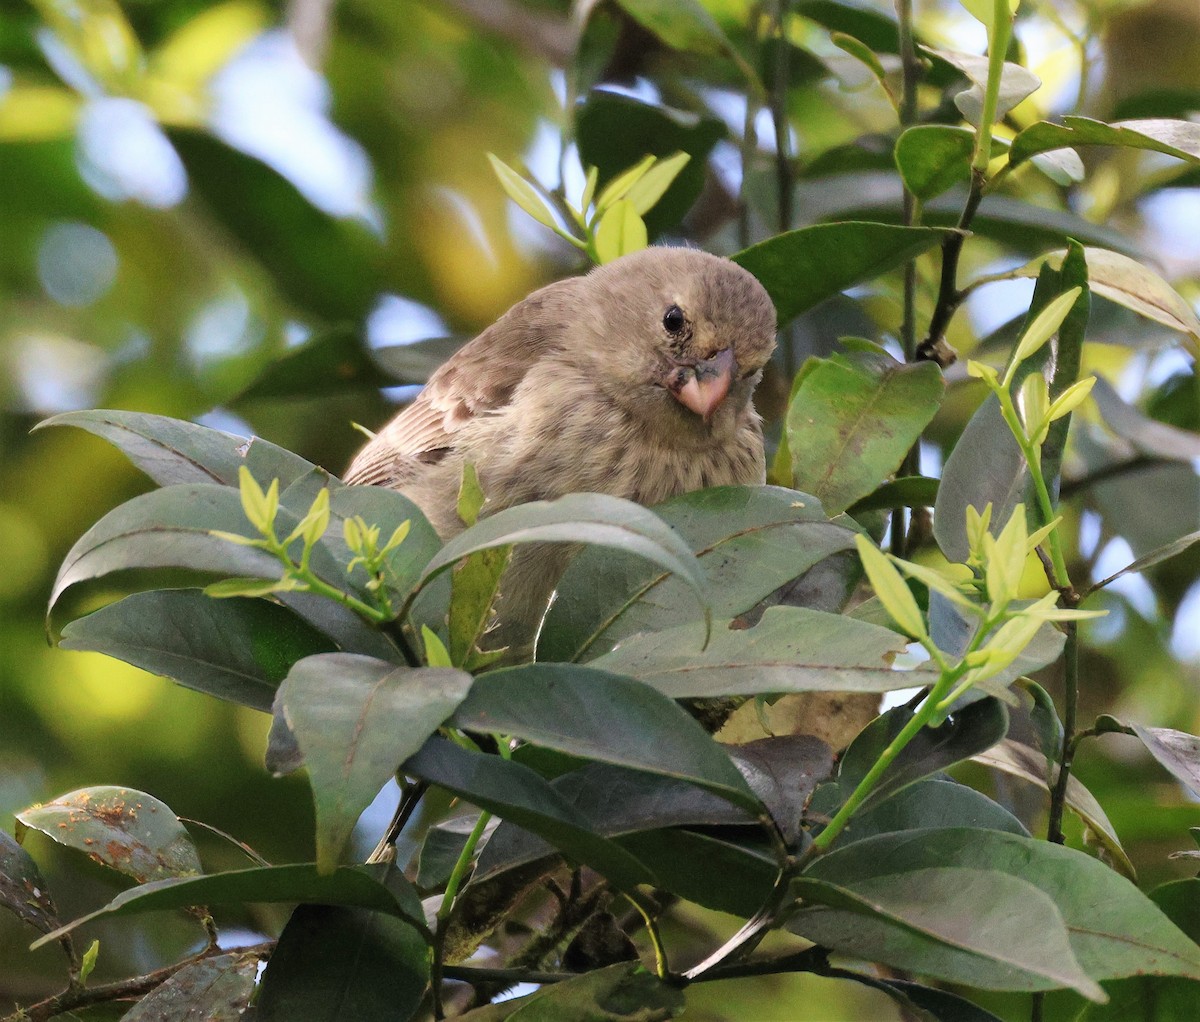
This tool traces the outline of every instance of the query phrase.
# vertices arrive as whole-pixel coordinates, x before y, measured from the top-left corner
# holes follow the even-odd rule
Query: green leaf
[[[872,510],[886,510],[901,507],[930,507],[936,502],[940,479],[918,476],[910,476],[896,479],[880,486],[876,490],[852,504],[846,511],[853,517]]]
[[[452,588],[448,619],[450,654],[452,662],[466,666],[471,664],[481,638],[492,620],[492,609],[499,591],[501,579],[511,559],[512,547],[507,545],[474,552],[452,570]]]
[[[476,524],[485,502],[486,498],[479,481],[474,464],[466,463],[463,468],[463,473],[458,496],[457,509],[460,520],[468,527]]]
[[[6,832],[0,830],[0,905],[43,933],[47,933],[61,926],[53,900],[37,865],[25,850]]]
[[[232,404],[284,397],[320,396],[327,399],[339,391],[365,391],[405,383],[424,382],[424,380],[400,377],[387,370],[381,362],[379,351],[368,348],[360,332],[350,327],[340,326],[321,331],[297,347],[289,348],[262,369],[255,378],[226,402]],[[439,342],[415,342],[419,344]]]
[[[647,228],[634,206],[627,198],[617,201],[603,213],[595,233],[595,249],[599,263],[604,264],[623,256],[646,248],[648,243]]]
[[[260,962],[259,954],[234,952],[203,959],[186,966],[145,996],[122,1018],[122,1022],[190,1022],[201,1016],[207,1022],[236,1022],[243,1017],[255,988],[255,982]]]
[[[1133,722],[1132,729],[1154,758],[1194,795],[1200,795],[1200,738],[1174,729],[1149,727]]]
[[[1200,163],[1200,125],[1190,121],[1163,119],[1129,120],[1110,124],[1084,117],[1065,116],[1061,125],[1040,121],[1022,130],[1013,141],[1009,154],[1010,163],[1017,165],[1037,153],[1083,145],[1115,146],[1154,151],[1194,163]]]
[[[575,756],[649,772],[693,783],[756,812],[761,806],[727,753],[677,703],[637,681],[582,666],[559,664],[532,664],[482,675],[450,719],[458,729],[510,735]]]
[[[538,222],[553,230],[558,230],[557,220],[536,189],[522,176],[490,152],[486,155],[506,194],[524,211]]]
[[[79,984],[85,984],[93,971],[98,960],[100,947],[100,943],[98,939],[91,942],[81,959],[79,970]]]
[[[1200,342],[1200,319],[1187,301],[1167,282],[1143,263],[1121,253],[1101,248],[1086,247],[1084,251],[1088,269],[1088,283],[1092,292],[1172,329],[1186,334],[1196,342]],[[1062,263],[1065,251],[1058,251],[1037,259],[1013,272],[1016,277],[1034,277],[1044,263],[1056,268]]]
[[[617,0],[626,13],[672,48],[710,56],[716,56],[731,52],[732,48],[723,31],[709,12],[696,0]]]
[[[592,831],[607,838],[620,838],[653,830],[676,834],[685,826],[736,826],[742,831],[758,822],[756,816],[720,797],[681,780],[601,763],[591,763],[550,780],[551,788],[586,818]],[[546,841],[512,823],[502,822],[491,835],[476,865],[471,883],[485,882],[503,872],[542,859],[554,852]],[[669,883],[670,868],[655,873]],[[773,873],[765,879],[768,890],[773,879]],[[466,834],[462,834],[457,845],[460,849]]]
[[[166,878],[199,874],[201,867],[194,843],[177,817],[163,802],[141,791],[113,786],[97,786],[79,789],[15,815],[21,824],[44,834],[59,844],[81,851],[97,862],[133,878],[141,884]]]
[[[665,523],[650,511],[630,501],[599,494],[571,494],[554,501],[538,501],[502,510],[461,533],[444,546],[425,566],[421,579],[422,586],[462,558],[478,550],[528,542],[582,542],[633,553],[674,573],[684,580],[707,607],[704,573],[692,551]]]
[[[662,1022],[679,1016],[685,1008],[683,992],[677,987],[663,982],[635,962],[614,965],[568,980],[543,987],[535,993],[479,1008],[459,1016],[462,1022],[563,1022],[568,1019],[590,1022]]]
[[[853,57],[867,67],[872,73],[879,83],[888,89],[888,75],[875,52],[868,46],[860,40],[851,35],[837,31],[830,33],[830,41],[836,46]]]
[[[956,105],[969,122],[978,126],[982,118],[984,89],[989,77],[989,57],[962,52],[928,48],[927,51],[959,69],[973,84],[971,89],[954,96]],[[1018,64],[1005,62],[1001,74],[994,121],[1001,120],[1007,113],[1041,86],[1041,80],[1034,74]]]
[[[231,576],[261,578],[277,574],[280,562],[260,549],[237,545],[212,535],[213,529],[253,537],[253,531],[245,519],[238,491],[228,486],[183,483],[140,495],[110,511],[75,543],[61,566],[49,601],[51,610],[63,592],[76,583],[128,568],[179,567]],[[298,520],[284,509],[279,514],[281,527],[290,530]],[[322,558],[314,557],[313,568],[319,571]]]
[[[687,152],[678,152],[664,159],[660,159],[630,187],[625,196],[639,215],[643,216],[651,210],[662,197],[691,158]]]
[[[778,235],[735,254],[732,259],[757,277],[775,303],[781,328],[797,316],[828,298],[904,264],[945,239],[948,231],[926,227],[901,227],[871,222],[849,221],[811,226]]]
[[[408,668],[362,656],[336,653],[308,657],[295,665],[279,687],[274,712],[282,716],[297,740],[312,785],[317,821],[317,862],[320,872],[331,872],[359,816],[402,762],[416,752],[466,695],[472,680],[465,672],[442,668]]]
[[[924,618],[909,587],[897,569],[883,552],[878,549],[866,536],[855,536],[859,556],[875,594],[884,608],[905,633],[917,637],[924,637],[926,633]]]
[[[921,730],[892,762],[864,803],[865,808],[877,805],[909,785],[988,749],[1004,738],[1009,726],[1009,716],[1003,704],[995,699],[982,699],[964,707],[938,727],[927,727]],[[842,756],[838,776],[838,784],[843,798],[848,797],[903,728],[913,718],[913,711],[905,705],[890,709],[866,727],[854,740]]]
[[[996,831],[954,828],[885,835],[844,846],[815,861],[804,876],[852,888],[873,877],[902,875],[931,868],[958,868],[996,872],[1018,877],[1040,889],[1056,905],[1066,925],[1074,955],[1085,973],[1096,981],[1139,974],[1200,976],[1200,950],[1135,886],[1095,858],[1061,845]],[[836,917],[814,926],[815,914],[794,929],[832,947],[853,947],[852,954],[865,953],[862,931],[842,930],[837,944],[829,944],[827,931],[837,929]],[[978,975],[966,975],[960,981],[970,986],[984,986]],[[927,971],[927,962],[912,965],[919,971]]]
[[[795,486],[818,497],[828,514],[835,514],[875,490],[889,474],[897,469],[939,407],[944,387],[940,371],[934,363],[902,364],[888,356],[855,352],[818,361],[806,374],[788,410],[786,425]]]
[[[643,154],[642,156],[615,175],[602,190],[596,200],[596,212],[601,215],[626,196],[629,190],[655,163],[655,156],[651,154]]]
[[[1087,788],[1072,774],[1068,779],[1066,804],[1080,819],[1099,844],[1103,846],[1118,869],[1130,878],[1136,878],[1136,872],[1103,808]],[[1052,777],[1057,777],[1057,764],[1051,765],[1042,753],[1013,739],[1005,739],[991,748],[974,756],[975,761],[1026,781],[1049,792]]]
[[[1006,809],[971,787],[944,778],[926,777],[896,791],[872,807],[855,814],[852,825],[838,839],[840,846],[885,833],[952,827],[967,827],[996,830],[1028,836],[1028,832],[1022,823]],[[839,795],[845,793],[842,786],[830,784],[819,788],[810,805],[810,815],[831,816],[839,807]]]
[[[572,859],[595,869],[620,888],[627,889],[641,883],[656,883],[655,878],[640,862],[617,845],[593,832],[587,818],[555,791],[546,780],[529,768],[501,757],[470,752],[442,739],[432,739],[402,766],[404,771],[438,785],[479,807],[544,838]]]
[[[312,904],[299,906],[290,917],[269,960],[256,1001],[256,1018],[262,1022],[382,1022],[413,1018],[425,995],[429,980],[429,949],[419,933],[401,920],[380,912],[348,907]]]
[[[66,625],[59,644],[64,649],[99,651],[156,674],[164,675],[189,688],[268,712],[278,684],[295,662],[307,656],[334,650],[332,641],[285,608],[265,601],[244,599],[214,600],[195,589],[153,591],[135,594]]]
[[[1151,418],[1123,400],[1104,377],[1097,377],[1093,392],[1097,408],[1106,426],[1119,437],[1128,441],[1138,451],[1157,459],[1190,462],[1200,458],[1200,435]]]
[[[1058,330],[1084,289],[1080,287],[1074,287],[1059,295],[1037,314],[1033,321],[1023,332],[1013,355],[1011,364],[1015,365],[1026,360],[1042,347]]]
[[[893,967],[986,989],[1041,990],[1069,987],[1094,1000],[1104,999],[1100,986],[1083,972],[1073,952],[1067,928],[1053,900],[1031,882],[993,869],[933,865],[922,868],[897,869],[890,875],[869,874],[832,883],[806,875],[793,882],[793,888],[809,905],[792,918],[789,928],[834,949]],[[862,932],[852,936],[845,931],[858,924]]]
[[[33,947],[39,947],[94,919],[152,911],[188,908],[197,905],[297,902],[358,907],[386,913],[404,920],[424,935],[428,934],[420,901],[410,885],[392,866],[385,864],[340,867],[331,874],[318,873],[315,863],[245,869],[202,876],[167,879],[144,884],[121,893],[104,906],[40,938]]]
[[[315,467],[297,455],[259,438],[249,438],[159,415],[117,410],[88,410],[63,413],[43,421],[35,429],[57,426],[73,426],[85,430],[110,442],[160,486],[188,483],[218,483],[229,486],[237,486],[239,469],[246,465],[258,478],[279,478],[284,487]]]
[[[718,487],[681,495],[656,506],[653,511],[679,534],[696,555],[708,579],[714,615],[731,619],[755,607],[779,588],[830,557],[851,547],[854,534],[845,526],[828,521],[818,501],[807,495],[777,487]],[[637,632],[659,631],[695,620],[698,615],[683,580],[640,558],[595,547],[581,552],[564,573],[538,639],[539,660],[566,661],[597,656]]]
[[[929,683],[937,676],[929,670],[899,671],[891,667],[893,659],[908,646],[906,640],[892,631],[848,617],[802,608],[770,607],[756,626],[746,630],[733,621],[716,625],[710,642],[703,647],[704,630],[695,623],[653,634],[635,636],[622,642],[615,650],[591,662],[588,666],[634,677],[673,698],[697,698],[802,691],[881,692]]]
[[[963,127],[944,125],[918,125],[906,129],[897,140],[894,153],[895,163],[908,190],[921,201],[926,201],[942,193],[955,184],[968,179],[970,175],[970,162],[975,143],[975,132]]]

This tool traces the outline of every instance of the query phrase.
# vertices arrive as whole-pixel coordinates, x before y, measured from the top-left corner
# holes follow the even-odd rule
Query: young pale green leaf
[[[687,152],[677,152],[669,157],[657,160],[644,175],[631,186],[625,196],[639,215],[644,215],[654,207],[692,157]]]
[[[100,948],[100,941],[97,939],[92,941],[82,957],[80,964],[79,975],[79,980],[80,984],[85,984],[93,971],[98,960]]]
[[[322,488],[318,493],[308,511],[285,541],[285,546],[298,538],[302,539],[305,547],[311,547],[322,538],[329,525],[330,519],[330,492],[328,488]]]
[[[524,211],[539,223],[555,231],[559,229],[556,219],[537,190],[520,174],[491,153],[487,153],[488,158],[506,194]]]
[[[273,480],[271,485],[265,493],[246,466],[240,466],[239,471],[239,489],[243,510],[247,519],[257,530],[265,535],[271,533],[278,506],[278,479]]]
[[[967,364],[967,371],[969,376],[984,380],[989,386],[993,390],[999,386],[999,379],[997,370],[986,364],[973,360],[969,360]]]
[[[1013,357],[1008,374],[1009,379],[1016,367],[1037,351],[1053,336],[1067,316],[1082,290],[1080,287],[1074,287],[1057,297],[1037,316],[1021,338]]]
[[[450,668],[454,666],[450,655],[440,637],[427,626],[423,624],[421,630],[426,662],[429,667],[442,668]]]
[[[275,593],[290,592],[306,588],[305,584],[289,575],[278,579],[236,578],[222,580],[206,586],[203,591],[206,596],[218,599],[238,597],[264,597]]]
[[[1087,399],[1097,379],[1094,375],[1076,382],[1051,403],[1047,413],[1049,421],[1055,421],[1071,413]]]
[[[598,181],[599,171],[599,167],[593,166],[588,170],[584,188],[580,199],[579,212],[585,216],[592,201]]]
[[[1029,535],[1026,543],[1028,552],[1033,553],[1062,522],[1062,517],[1058,516],[1048,524],[1036,530],[1033,534]]]
[[[457,512],[461,521],[468,527],[476,524],[485,501],[485,495],[480,484],[475,466],[470,463],[464,464],[457,502]]]
[[[994,606],[1001,607],[1017,597],[1028,551],[1028,537],[1023,504],[1018,504],[999,535],[993,538],[990,533],[983,535],[985,574],[989,598]]]
[[[620,199],[608,208],[601,218],[595,234],[595,250],[600,264],[610,262],[624,255],[644,249],[648,243],[648,232],[645,224],[632,203],[627,199]]]
[[[1044,376],[1039,372],[1031,372],[1022,384],[1020,392],[1020,406],[1026,435],[1034,446],[1039,447],[1044,440],[1049,426],[1049,386]]]
[[[346,544],[352,553],[362,555],[365,537],[365,524],[357,515],[343,520],[343,537]]]
[[[966,521],[966,532],[972,561],[982,563],[985,551],[985,545],[984,536],[988,534],[994,505],[989,501],[981,514],[974,505],[968,504],[965,511]]]
[[[863,566],[879,600],[898,625],[908,634],[923,638],[927,635],[924,619],[914,597],[900,573],[883,552],[864,536],[857,535],[855,541]]]
[[[966,596],[955,581],[937,570],[905,560],[894,561],[901,571],[926,585],[929,589],[937,591],[953,602],[973,612],[978,612],[980,608]]]
[[[394,551],[402,544],[407,537],[411,529],[411,520],[406,519],[399,524],[393,531],[387,542],[379,551],[380,556],[384,556]]]
[[[632,186],[645,175],[655,163],[657,158],[651,154],[647,154],[634,165],[612,179],[601,191],[596,200],[596,216],[601,216],[614,204],[626,196]]]
[[[859,39],[844,32],[836,31],[830,33],[830,40],[833,44],[859,61],[868,68],[879,82],[887,89],[887,73],[877,54],[867,45]]]

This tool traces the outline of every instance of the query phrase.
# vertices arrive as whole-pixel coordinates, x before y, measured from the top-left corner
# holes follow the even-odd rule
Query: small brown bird
[[[650,505],[683,492],[715,485],[762,483],[766,472],[760,419],[750,398],[775,344],[776,314],[770,298],[752,274],[726,259],[686,248],[650,248],[534,292],[439,367],[418,397],[379,432],[353,460],[345,481],[396,488],[418,504],[444,540],[462,529],[456,502],[465,463],[474,464],[486,497],[484,515],[516,504],[576,492],[602,492]],[[516,560],[505,583],[507,601],[529,575],[531,600],[543,605],[569,554],[550,556],[540,547],[534,566],[532,552]]]

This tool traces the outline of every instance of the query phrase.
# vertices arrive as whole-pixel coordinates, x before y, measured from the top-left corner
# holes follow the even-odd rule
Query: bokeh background
[[[0,4],[0,826],[26,805],[89,784],[118,783],[154,793],[180,814],[226,829],[276,862],[311,858],[311,808],[303,779],[272,780],[260,766],[268,721],[97,655],[61,651],[48,644],[44,605],[58,564],[73,541],[107,510],[150,486],[121,456],[79,430],[32,428],[54,413],[91,406],[146,410],[271,439],[338,473],[361,440],[350,423],[377,426],[410,389],[441,356],[538,284],[579,269],[576,253],[515,209],[496,183],[487,151],[577,195],[580,159],[616,170],[650,151],[693,148],[688,211],[654,224],[663,237],[727,253],[783,227],[772,153],[779,124],[796,159],[789,226],[849,218],[900,219],[899,186],[888,155],[897,117],[882,87],[830,39],[839,28],[887,50],[893,6],[869,1],[787,3],[790,50],[782,109],[757,115],[757,145],[743,153],[744,92],[727,61],[669,51],[612,5],[536,0],[227,0],[3,0]],[[1013,113],[1013,126],[1074,111],[1100,117],[1193,116],[1200,108],[1200,7],[1192,0],[1025,2],[1016,29],[1023,57],[1046,85]],[[1007,269],[1071,236],[1144,254],[1194,305],[1200,296],[1200,208],[1196,171],[1146,153],[1091,151],[1084,183],[1068,188],[1024,178],[983,207],[964,276]],[[1200,732],[1200,559],[1194,551],[1145,577],[1125,578],[1106,598],[1110,616],[1087,630],[1084,709]],[[1126,443],[1085,416],[1070,460],[1079,577],[1102,577],[1159,543],[1200,528],[1200,486],[1192,464],[1155,461],[1095,484],[1087,474]],[[1149,883],[1187,872],[1188,864],[1169,860],[1200,813],[1132,740],[1113,735],[1087,747],[1078,765]],[[1098,301],[1088,360],[1149,414],[1188,430],[1199,426],[1195,371],[1169,331]],[[742,982],[691,994],[689,1017],[752,1019],[888,1018],[892,1008],[853,985],[807,979]],[[760,398],[768,417],[781,406],[791,369],[846,334],[893,339],[902,313],[898,276],[819,307],[792,328]],[[196,938],[183,922],[102,927],[101,977],[152,967]],[[0,917],[0,1010],[53,990],[60,970],[54,950],[25,954],[30,932]],[[65,918],[95,907],[119,882],[30,836]],[[955,321],[949,338],[966,355],[1026,308],[1027,283],[982,287]],[[932,45],[982,52],[983,28],[954,2],[917,3],[919,33]],[[775,3],[703,2],[751,61],[779,68],[759,38]],[[981,395],[959,371],[923,456],[927,473],[936,469]],[[214,866],[237,864],[227,843],[199,835]],[[955,195],[929,208],[928,223],[953,221]],[[932,306],[934,265],[924,266],[919,308]],[[245,924],[268,932],[279,918],[265,911]],[[115,591],[92,589],[86,599],[100,604]],[[739,222],[738,194],[751,205]]]

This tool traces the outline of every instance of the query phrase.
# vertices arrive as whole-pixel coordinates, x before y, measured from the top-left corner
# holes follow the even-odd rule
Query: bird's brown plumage
[[[551,499],[572,492],[601,492],[651,505],[679,493],[714,485],[763,482],[765,471],[761,425],[749,399],[774,346],[775,310],[766,292],[751,274],[729,261],[691,248],[652,248],[621,258],[588,274],[546,286],[519,303],[443,364],[417,398],[376,435],[351,463],[345,481],[396,488],[418,504],[444,539],[463,528],[457,514],[457,496],[465,463],[475,465],[486,499],[484,515],[530,500]],[[706,418],[686,406],[673,377],[679,366],[726,364],[725,348],[732,352],[734,369],[728,392]],[[540,549],[533,567],[530,553],[514,562],[505,589],[520,588],[523,575],[557,578],[565,561]],[[683,312],[686,326],[673,334],[665,328],[664,315],[673,305]],[[549,589],[543,584],[530,586],[543,601]]]

